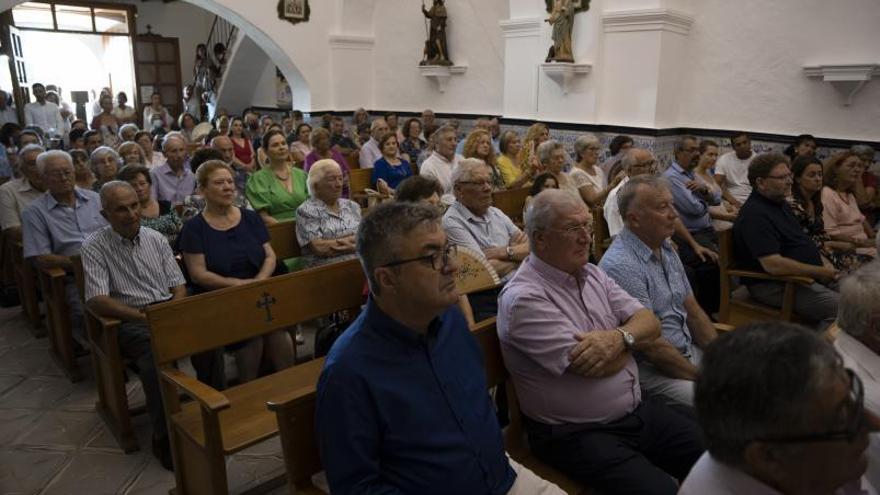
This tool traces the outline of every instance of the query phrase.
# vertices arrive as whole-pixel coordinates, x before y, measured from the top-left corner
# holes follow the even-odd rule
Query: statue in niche
[[[572,35],[574,15],[589,9],[589,0],[545,0],[547,10],[550,15],[545,21],[551,24],[553,28],[552,33],[553,44],[548,51],[546,62],[574,62],[572,46]]]
[[[423,58],[419,65],[436,65],[449,66],[453,65],[452,61],[449,59],[446,35],[447,11],[443,0],[434,0],[430,11],[422,3],[422,11],[424,15],[430,22],[428,28],[428,37],[425,43],[423,54]]]

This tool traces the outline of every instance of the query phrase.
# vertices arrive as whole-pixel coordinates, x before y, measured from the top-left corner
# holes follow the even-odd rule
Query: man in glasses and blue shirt
[[[332,494],[397,493],[430,494],[563,494],[561,490],[511,460],[505,454],[502,436],[488,392],[481,351],[456,303],[458,298],[455,282],[454,246],[450,245],[440,222],[440,212],[431,206],[393,201],[379,206],[360,223],[356,248],[368,279],[371,295],[362,313],[334,344],[328,355],[317,388],[316,422],[321,458]]]

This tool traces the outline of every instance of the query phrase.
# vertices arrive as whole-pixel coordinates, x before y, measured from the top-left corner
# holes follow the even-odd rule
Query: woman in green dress
[[[269,165],[254,173],[248,180],[246,187],[246,195],[254,210],[258,212],[267,225],[272,225],[281,221],[290,221],[295,219],[296,209],[308,198],[307,185],[307,175],[303,170],[293,167],[289,159],[289,153],[285,137],[282,131],[274,129],[267,132],[262,139],[262,147],[269,159]]]

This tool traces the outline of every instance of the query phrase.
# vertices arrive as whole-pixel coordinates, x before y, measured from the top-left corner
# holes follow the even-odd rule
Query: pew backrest
[[[498,208],[503,212],[517,225],[522,225],[523,219],[523,210],[526,199],[530,193],[528,188],[515,189],[493,192],[493,200],[494,206]]]
[[[301,249],[298,243],[296,235],[296,225],[295,221],[287,221],[274,224],[267,227],[270,237],[270,243],[277,258],[282,260],[301,256]]]

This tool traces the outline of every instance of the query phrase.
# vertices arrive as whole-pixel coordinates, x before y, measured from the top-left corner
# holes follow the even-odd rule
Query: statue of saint
[[[449,58],[446,37],[447,12],[443,0],[434,0],[431,9],[427,10],[423,3],[422,10],[425,17],[430,21],[428,37],[425,43],[423,58],[420,65],[438,65],[449,66],[454,65]]]
[[[554,0],[553,7],[549,17],[545,20],[553,26],[552,34],[553,44],[549,51],[545,62],[574,62],[572,48],[572,33],[575,8],[573,4],[573,0]]]

